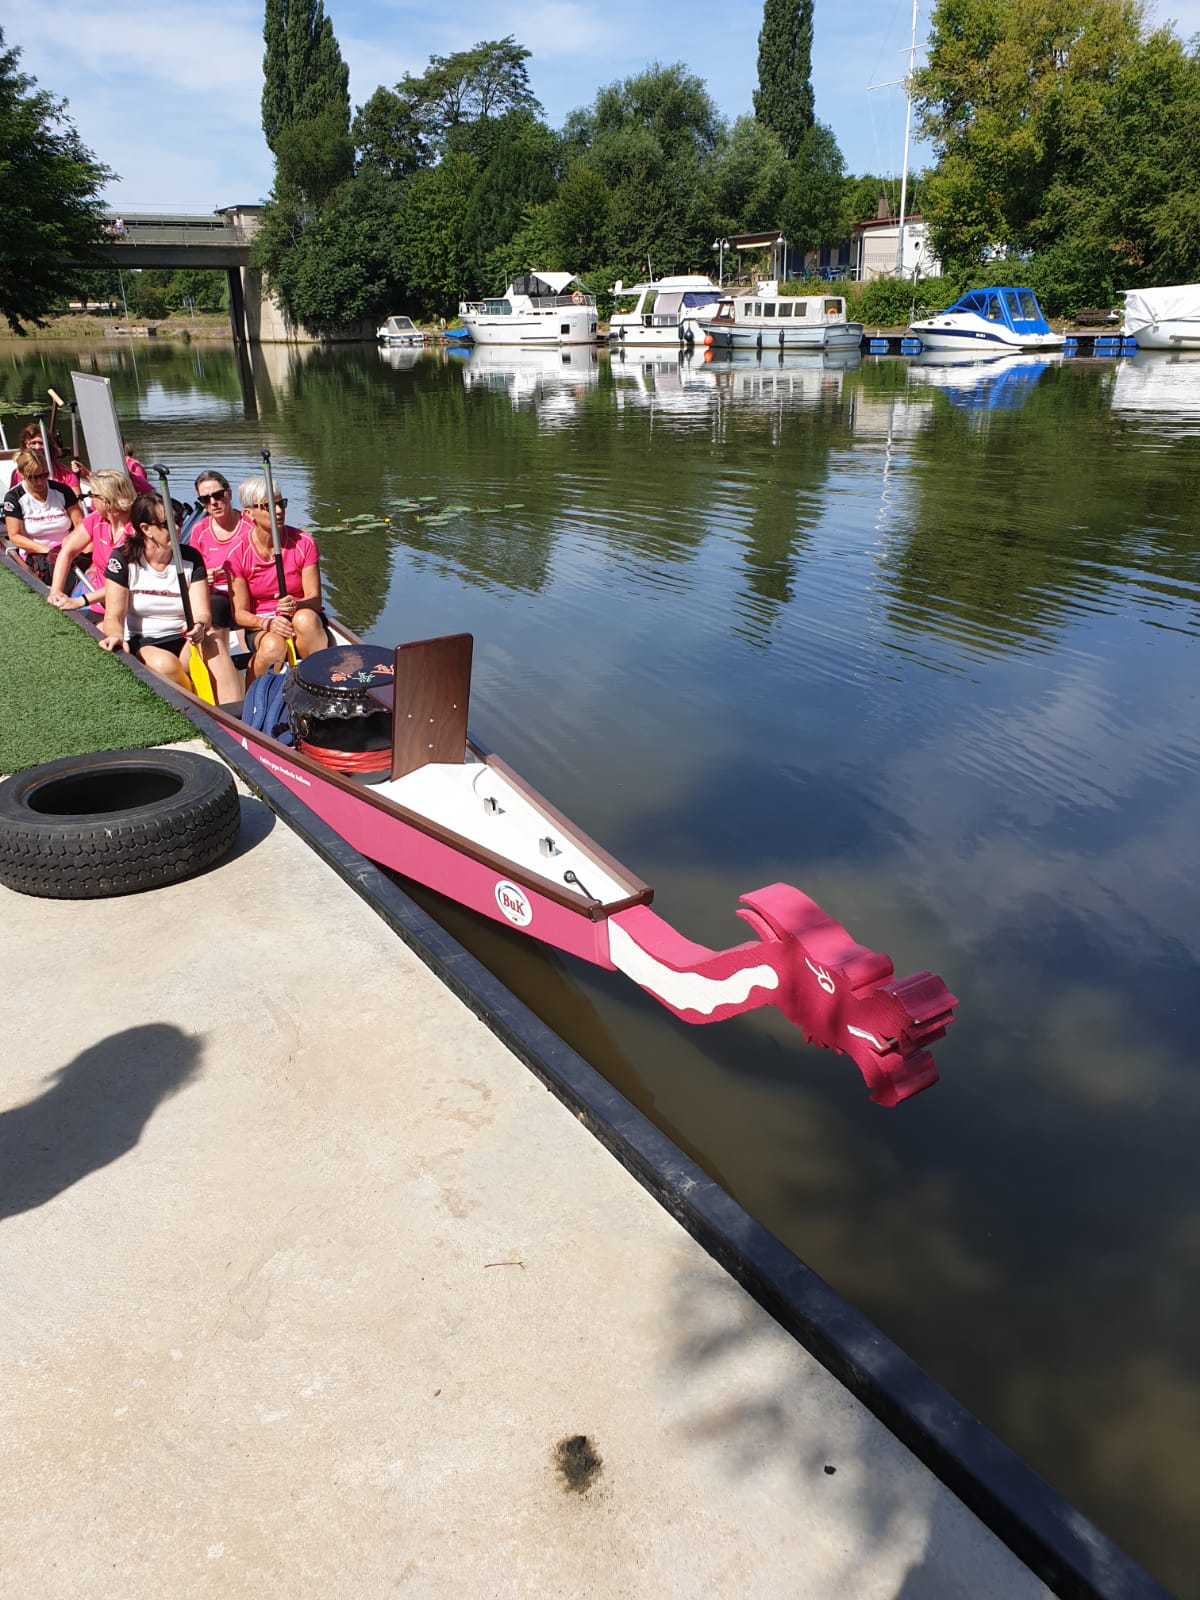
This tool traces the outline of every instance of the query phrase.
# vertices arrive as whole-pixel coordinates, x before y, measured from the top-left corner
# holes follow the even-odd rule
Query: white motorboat
[[[1064,347],[1064,335],[1051,329],[1032,289],[1020,287],[985,287],[970,290],[946,310],[909,324],[909,333],[919,338],[924,349],[943,351],[990,348],[1017,351],[1057,350]]]
[[[1140,350],[1200,350],[1200,283],[1124,291],[1124,332],[1135,339]]]
[[[572,274],[560,272],[527,272],[513,280],[502,297],[460,302],[459,315],[472,340],[479,345],[535,345],[550,346],[595,343],[598,338],[598,320],[595,299]]]
[[[413,322],[410,317],[402,315],[388,316],[385,322],[377,331],[377,339],[390,346],[422,345],[425,341],[425,335]]]
[[[845,298],[833,295],[800,296],[780,294],[777,283],[768,280],[749,293],[721,300],[714,318],[703,321],[704,345],[714,350],[739,349],[801,351],[858,349],[863,335],[863,324],[847,320]]]
[[[625,287],[619,279],[613,289],[615,308],[610,321],[609,343],[615,347],[692,345],[703,340],[702,322],[716,314],[724,292],[704,275],[685,274]]]

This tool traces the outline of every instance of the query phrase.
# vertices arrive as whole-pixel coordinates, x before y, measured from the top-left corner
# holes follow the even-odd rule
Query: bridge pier
[[[235,346],[242,348],[248,339],[245,298],[243,287],[243,273],[245,269],[239,266],[232,266],[227,269],[230,323]]]

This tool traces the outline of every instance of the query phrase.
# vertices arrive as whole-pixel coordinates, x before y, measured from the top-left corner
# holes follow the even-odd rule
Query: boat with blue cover
[[[1064,346],[1064,335],[1050,328],[1032,288],[999,286],[972,289],[944,311],[909,324],[909,333],[919,338],[924,348],[930,350],[995,349],[1015,351],[1057,350]]]

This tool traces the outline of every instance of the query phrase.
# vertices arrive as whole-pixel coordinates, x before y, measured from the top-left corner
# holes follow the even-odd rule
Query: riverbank
[[[29,337],[37,339],[76,340],[154,337],[173,340],[188,339],[234,343],[228,313],[184,313],[156,318],[125,317],[118,311],[101,315],[70,313],[52,317],[44,327],[30,329]]]

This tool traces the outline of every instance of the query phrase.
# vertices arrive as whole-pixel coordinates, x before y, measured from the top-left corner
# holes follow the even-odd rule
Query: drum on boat
[[[390,775],[392,760],[392,714],[389,708],[394,677],[394,652],[371,645],[355,644],[327,648],[299,661],[284,683],[283,696],[297,749],[330,769],[369,782],[384,782]],[[387,704],[381,704],[372,691],[386,691]]]

